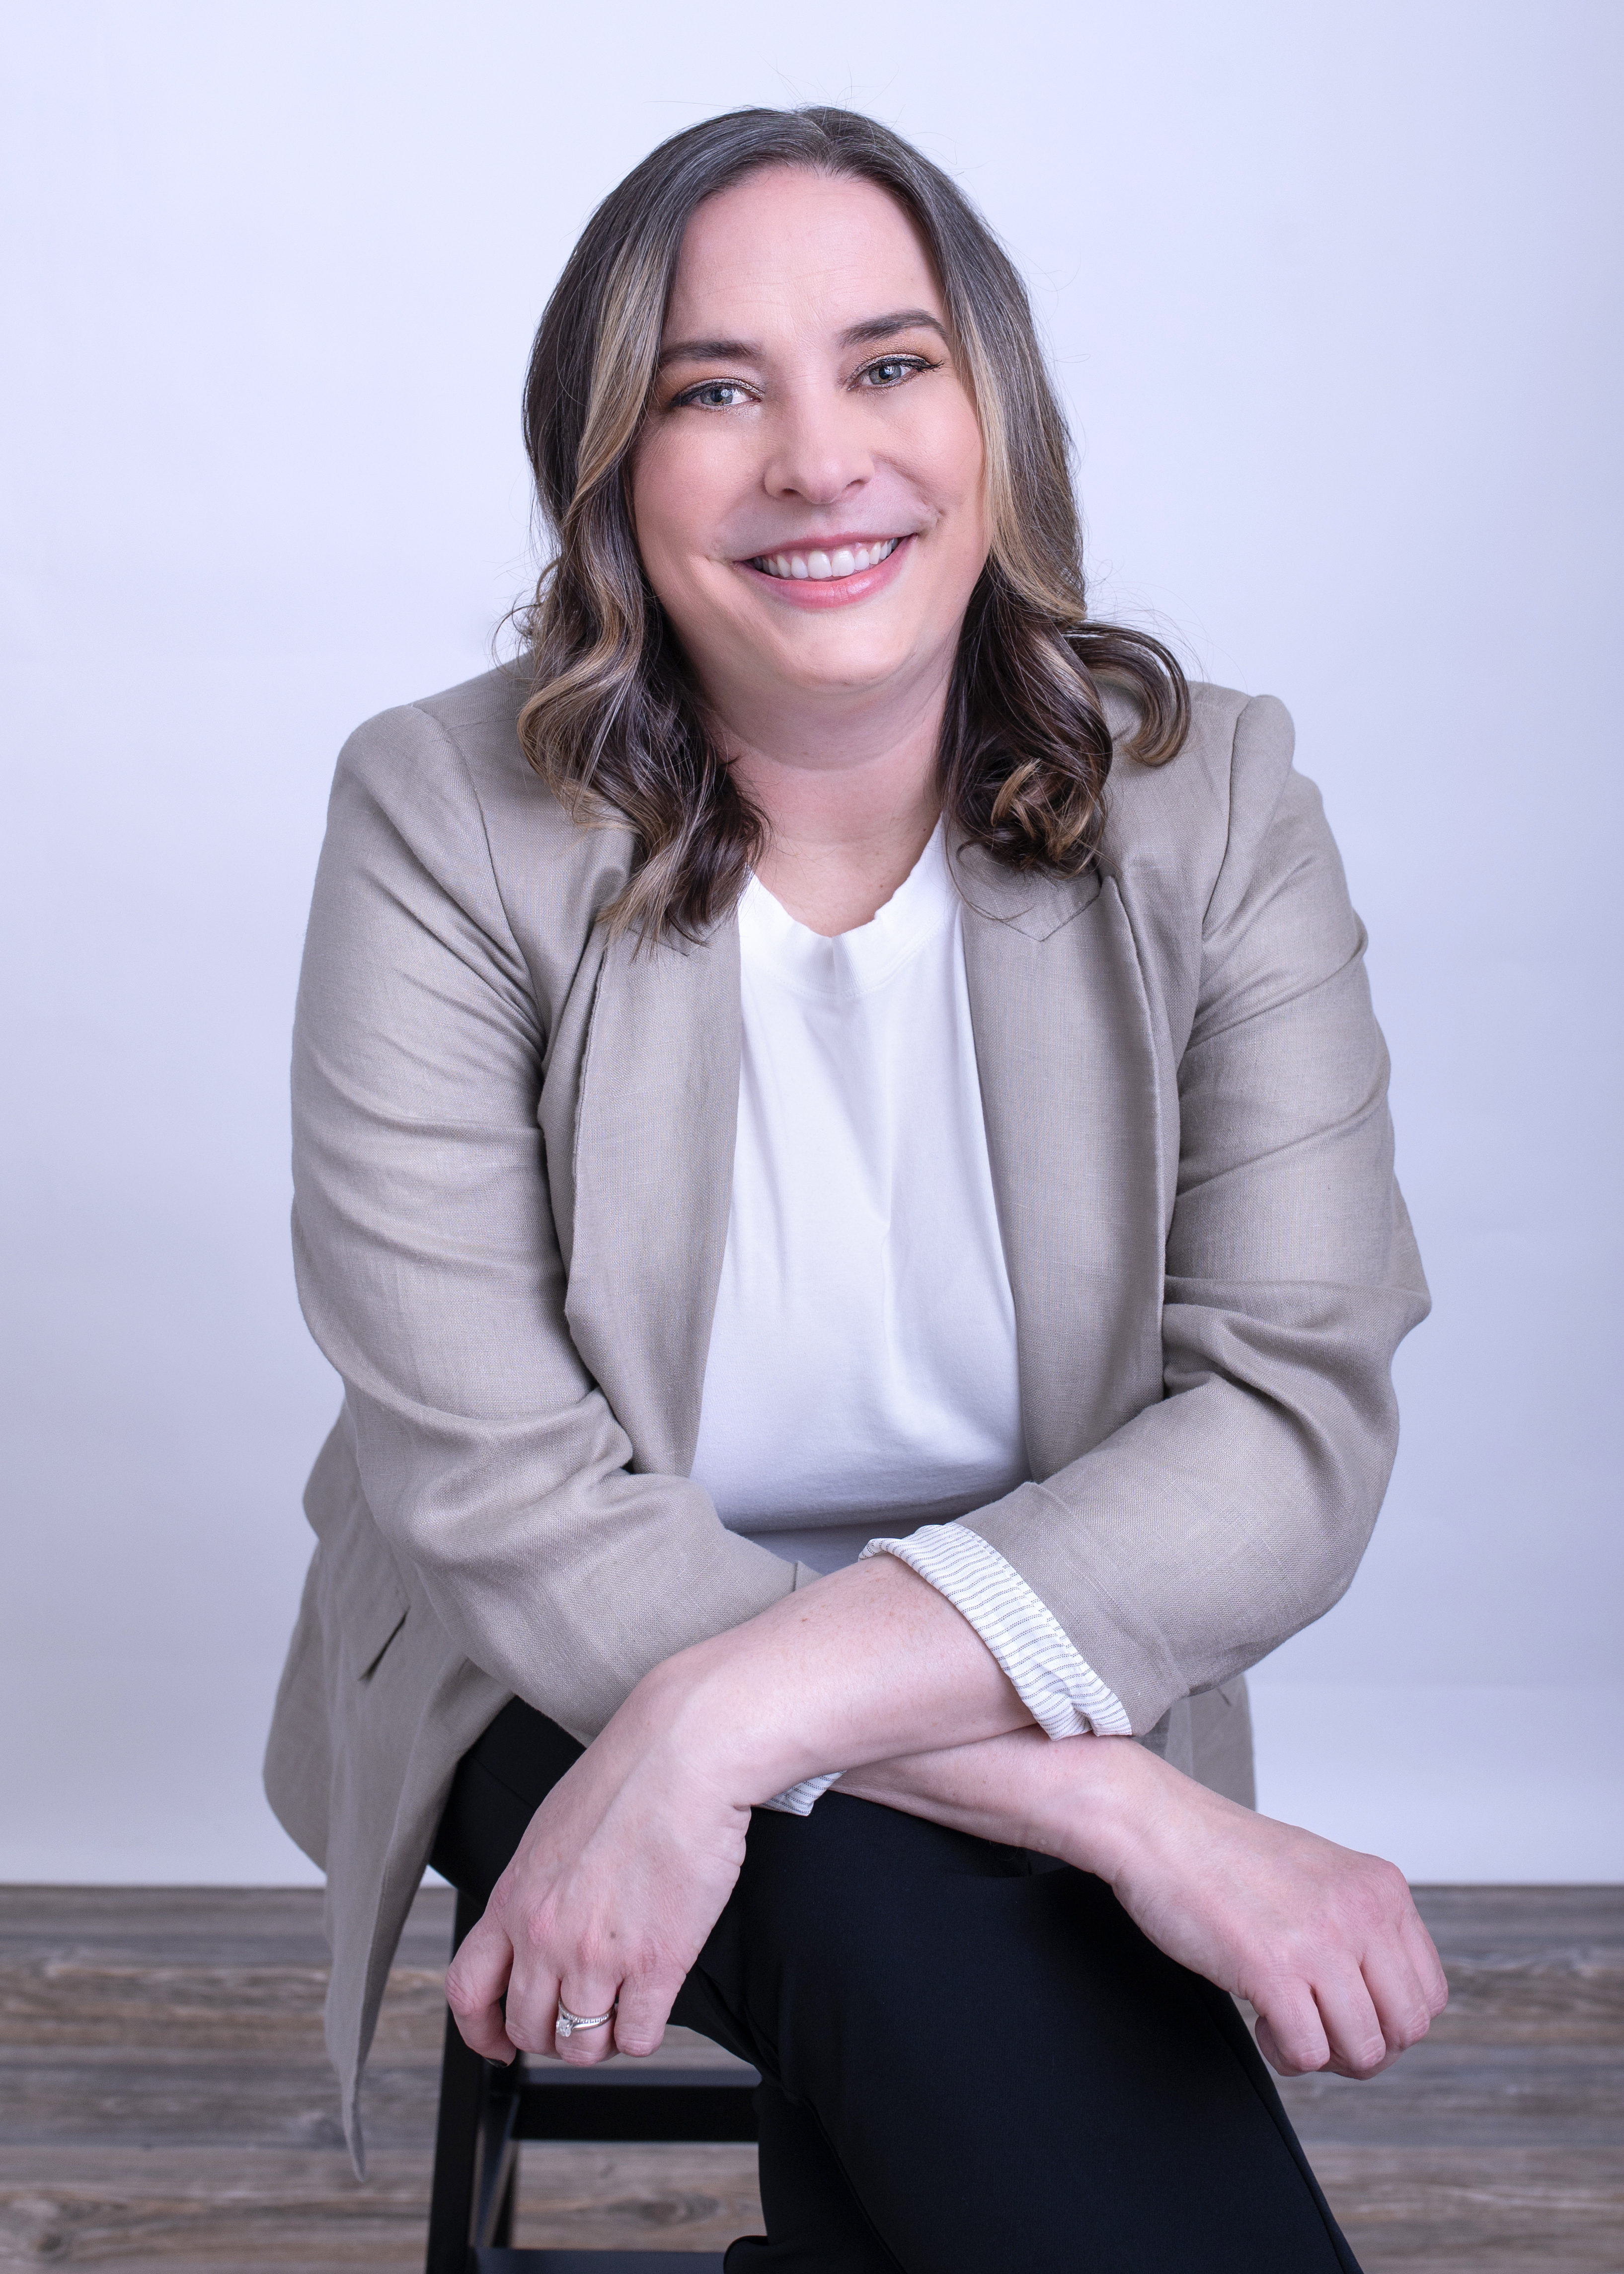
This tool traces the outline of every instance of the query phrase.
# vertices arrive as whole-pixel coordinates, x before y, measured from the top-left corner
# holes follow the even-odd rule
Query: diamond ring
[[[592,2029],[604,2026],[612,2021],[618,2007],[618,1999],[606,2012],[597,2016],[583,2016],[573,2014],[560,1999],[556,2032],[560,2037],[568,2038],[574,2031]]]

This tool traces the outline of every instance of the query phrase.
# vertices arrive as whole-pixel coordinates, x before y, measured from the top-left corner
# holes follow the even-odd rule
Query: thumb
[[[1330,2046],[1316,2006],[1305,1989],[1299,1989],[1296,1997],[1288,1992],[1271,1999],[1268,2012],[1260,2012],[1256,2029],[1257,2048],[1279,2074],[1289,2076],[1323,2070],[1330,2059]]]
[[[464,2042],[485,2059],[505,2065],[515,2057],[516,2049],[506,2032],[502,2003],[513,1967],[514,1953],[512,1942],[487,1909],[458,1948],[447,1972],[445,1985],[447,2003]]]

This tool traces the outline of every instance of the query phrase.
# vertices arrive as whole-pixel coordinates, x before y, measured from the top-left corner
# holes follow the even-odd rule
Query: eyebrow
[[[942,321],[925,309],[906,309],[871,318],[846,328],[838,336],[841,346],[849,348],[876,343],[906,331],[928,328],[946,341],[948,335]],[[659,368],[676,361],[760,361],[763,354],[758,343],[727,338],[699,338],[673,343],[660,351]]]

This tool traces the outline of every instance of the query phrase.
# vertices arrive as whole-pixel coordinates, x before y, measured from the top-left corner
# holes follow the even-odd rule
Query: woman
[[[1247,1995],[1275,2067],[1369,2076],[1423,2033],[1444,1998],[1439,1963],[1396,1871],[1252,1814],[1242,1673],[1348,1585],[1384,1490],[1395,1438],[1389,1359],[1427,1299],[1392,1171],[1383,1056],[1336,855],[1276,703],[1192,688],[1155,642],[1086,621],[1064,433],[1019,279],[954,185],[888,132],[846,112],[721,117],[657,150],[593,216],[542,320],[530,371],[526,433],[558,553],[530,615],[524,664],[372,722],[342,755],[312,919],[296,1036],[297,1254],[306,1316],[347,1389],[306,1502],[320,1542],[279,1706],[268,1781],[283,1822],[327,1870],[335,1955],[328,2030],[350,2109],[397,1929],[427,1858],[487,1904],[447,1982],[462,2035],[485,2055],[648,2053],[673,2013],[759,2065],[765,2237],[734,2245],[730,2267],[1303,2269],[1352,2265],[1229,1996]]]

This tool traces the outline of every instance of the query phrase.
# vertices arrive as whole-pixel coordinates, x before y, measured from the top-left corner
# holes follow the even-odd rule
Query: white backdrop
[[[1618,10],[1604,2],[1294,1],[903,0],[804,11],[247,0],[241,6],[23,4],[11,14],[0,143],[5,181],[6,1041],[0,1198],[7,1225],[0,1877],[255,1882],[312,1877],[259,1796],[258,1753],[309,1544],[297,1495],[336,1394],[297,1317],[287,1253],[286,1029],[332,757],[361,717],[483,668],[492,629],[530,572],[517,394],[533,321],[590,206],[658,138],[736,102],[838,100],[874,110],[957,172],[1024,264],[1074,413],[1101,603],[1171,632],[1206,675],[1284,697],[1343,844],[1394,1058],[1401,1165],[1438,1306],[1401,1358],[1405,1442],[1378,1540],[1345,1603],[1264,1668],[1258,1683],[1264,1803],[1438,1879],[1624,1877],[1616,1370],[1619,734]]]

